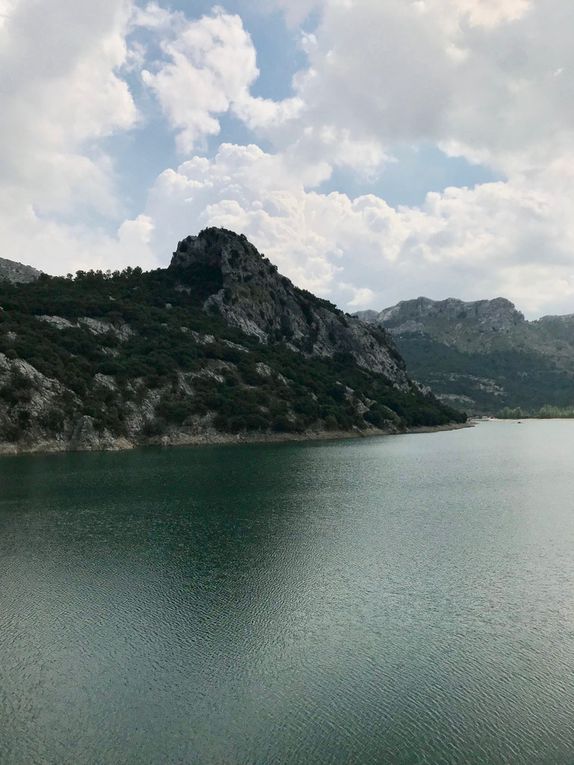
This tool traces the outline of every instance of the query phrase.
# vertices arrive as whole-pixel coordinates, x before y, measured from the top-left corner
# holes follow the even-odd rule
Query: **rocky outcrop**
[[[184,287],[186,281],[193,280],[196,273],[210,272],[214,286],[213,292],[205,298],[204,309],[222,316],[227,323],[258,339],[262,343],[283,343],[304,355],[332,358],[337,354],[349,354],[360,367],[384,375],[399,388],[407,391],[411,385],[403,362],[392,341],[382,328],[367,325],[337,309],[334,305],[294,286],[288,278],[279,274],[276,267],[255,248],[245,237],[226,230],[212,228],[201,232],[199,236],[190,236],[180,242],[171,262],[170,269],[180,274]]]
[[[121,341],[127,341],[134,333],[133,329],[125,322],[115,323],[89,317],[81,317],[76,321],[71,321],[59,316],[41,315],[37,318],[47,323],[60,330],[65,329],[76,328],[84,326],[94,335],[103,335],[110,334],[116,337]]]
[[[472,325],[482,331],[488,333],[508,334],[517,327],[525,323],[525,318],[510,301],[504,298],[466,302],[451,298],[440,301],[434,301],[424,297],[413,300],[404,301],[377,314],[374,320],[371,316],[370,321],[384,326],[393,334],[424,332],[430,324],[441,324],[446,328],[456,328],[463,329],[465,325]]]
[[[28,283],[34,281],[40,277],[41,272],[31,267],[8,259],[0,258],[0,278],[15,283]]]

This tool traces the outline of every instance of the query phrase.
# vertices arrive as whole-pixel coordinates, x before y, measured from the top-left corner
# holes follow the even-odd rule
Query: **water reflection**
[[[574,754],[567,727],[574,638],[571,619],[574,525],[569,503],[574,476],[567,456],[574,430],[570,423],[531,424],[521,430],[496,426],[452,433],[327,444],[232,447],[0,460],[0,718],[10,723],[0,742],[1,763],[258,763],[403,762],[568,761]]]

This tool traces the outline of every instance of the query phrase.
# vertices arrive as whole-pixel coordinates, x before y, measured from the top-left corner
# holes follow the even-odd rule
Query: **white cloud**
[[[134,267],[153,268],[159,265],[151,246],[153,222],[144,215],[122,223],[115,234],[109,234],[97,228],[79,223],[73,225],[61,223],[55,219],[38,215],[31,206],[12,204],[4,200],[2,217],[0,221],[0,238],[3,256],[31,265],[46,272],[60,274],[91,269],[114,270],[130,266]]]
[[[256,136],[268,138],[284,149],[285,161],[297,167],[304,177],[306,185],[317,185],[329,177],[334,166],[350,166],[366,174],[372,173],[380,168],[386,157],[377,140],[353,138],[350,130],[329,125],[316,126],[300,120],[304,105],[298,96],[279,101],[253,96],[250,90],[259,76],[255,47],[239,16],[228,14],[216,7],[211,15],[189,22],[179,13],[167,15],[155,4],[134,15],[135,23],[154,29],[170,30],[161,45],[165,59],[142,72],[143,82],[155,93],[169,124],[176,132],[177,147],[183,155],[206,147],[205,138],[220,134],[220,116],[230,112],[240,118]]]
[[[532,0],[449,0],[452,7],[450,11],[459,15],[472,26],[485,27],[491,27],[519,19],[527,13],[532,7]]]
[[[59,273],[84,268],[113,268],[140,263],[151,267],[157,261],[148,246],[151,222],[142,217],[121,224],[114,235],[82,220],[93,220],[93,215],[119,217],[124,203],[118,198],[113,159],[101,149],[101,140],[134,127],[139,119],[135,103],[120,70],[129,62],[126,37],[133,8],[130,0],[73,0],[0,0],[0,91],[2,95],[2,117],[0,121],[0,245],[3,256],[28,263],[46,271]]]
[[[172,39],[168,38],[161,45],[167,60],[159,64],[155,72],[144,70],[142,74],[145,84],[154,91],[170,124],[177,132],[178,146],[183,153],[189,153],[209,135],[218,135],[220,128],[217,116],[227,112],[236,101],[245,102],[249,100],[249,88],[259,75],[256,63],[256,52],[239,16],[227,14],[216,8],[211,16],[205,16],[198,20],[179,24]]]
[[[313,35],[305,39],[310,64],[295,79],[295,93],[301,104],[299,125],[293,125],[293,136],[309,125],[317,133],[347,131],[351,140],[378,143],[382,152],[398,142],[432,141],[509,173],[519,167],[536,170],[536,159],[544,160],[545,152],[568,154],[573,148],[574,109],[571,94],[574,53],[570,40],[574,9],[567,0],[355,0],[322,0],[320,21]]]
[[[182,27],[185,23],[185,18],[184,14],[172,11],[163,7],[156,2],[151,2],[143,7],[134,6],[131,16],[131,23],[134,28],[141,27],[151,30],[166,32],[170,32],[175,27]]]
[[[574,224],[568,220],[568,209],[555,210],[551,194],[508,183],[487,183],[473,190],[450,188],[442,194],[430,193],[422,207],[394,209],[377,196],[369,195],[353,199],[341,193],[323,194],[307,190],[278,156],[268,155],[256,146],[242,147],[223,144],[214,160],[198,157],[160,175],[151,193],[146,213],[155,224],[151,247],[166,263],[177,240],[208,225],[222,226],[244,233],[299,285],[334,299],[349,309],[372,306],[381,308],[404,298],[425,294],[438,298],[456,296],[471,300],[504,294],[532,315],[574,299]]]
[[[0,127],[0,242],[3,254],[56,273],[81,268],[166,264],[178,239],[207,225],[223,225],[243,232],[299,284],[352,308],[381,307],[412,296],[480,298],[504,294],[530,313],[571,309],[574,298],[574,191],[572,74],[574,54],[569,38],[574,9],[567,0],[311,0],[277,0],[295,24],[314,10],[320,13],[316,30],[302,39],[309,65],[294,78],[292,98],[277,101],[252,96],[258,70],[254,44],[240,17],[219,10],[194,21],[158,2],[136,7],[128,0],[49,0],[12,0],[0,0],[0,90],[3,94]],[[498,169],[507,180],[428,195],[422,207],[394,209],[376,195],[318,194],[316,188],[339,166],[373,177],[382,170],[394,145],[426,141]],[[102,151],[102,139],[133,127],[141,119],[123,75],[143,68],[144,82],[156,97],[187,161],[157,177],[141,215],[105,231],[87,223],[86,209],[120,219],[113,159]],[[214,158],[192,156],[220,131],[220,117],[229,111],[244,121],[256,141],[263,139],[274,149],[223,144]],[[127,33],[141,27],[150,40],[126,46]],[[149,60],[158,42],[162,53],[156,61]]]
[[[129,10],[128,4],[119,0],[102,0],[96,5],[89,2],[66,2],[19,0],[8,3],[4,0],[0,33],[0,91],[2,95],[2,118],[0,122],[0,181],[3,190],[45,211],[66,209],[81,200],[106,211],[114,204],[109,161],[105,157],[90,149],[91,143],[118,131],[133,127],[137,117],[135,105],[126,84],[116,73],[126,59],[125,32]]]
[[[251,129],[266,131],[281,130],[285,123],[290,123],[298,117],[302,105],[298,97],[279,101],[253,96],[250,89],[259,76],[254,44],[239,15],[230,15],[216,5],[210,14],[189,22],[181,13],[167,12],[156,4],[150,4],[144,9],[136,10],[133,19],[133,24],[165,32],[161,45],[165,60],[161,60],[142,72],[143,81],[155,94],[172,129],[176,131],[177,144],[181,153],[188,154],[198,148],[204,148],[206,138],[220,133],[220,116],[230,112],[234,113]]]
[[[277,154],[272,162],[284,172],[283,181],[269,194],[259,193],[245,169],[240,170],[236,188],[198,183],[220,200],[207,202],[201,219],[246,227],[289,268],[304,282],[345,299],[343,285],[356,285],[355,290],[370,289],[379,278],[384,286],[377,291],[383,303],[418,292],[479,297],[506,292],[531,312],[568,304],[573,296],[574,257],[572,219],[574,113],[571,96],[574,53],[570,40],[574,9],[566,0],[313,0],[291,3],[275,0],[292,23],[320,10],[318,27],[302,41],[310,63],[295,79],[291,111],[266,104],[261,114],[237,112],[254,132],[273,142]],[[342,194],[327,197],[307,191],[329,176],[333,167],[342,166],[373,175],[380,171],[395,143],[435,142],[447,153],[492,166],[508,181],[429,195],[421,209],[392,210],[374,197],[350,200]],[[328,236],[309,214],[318,208],[327,224]],[[220,178],[222,155],[205,171]],[[382,225],[386,243],[376,243],[374,232]],[[292,189],[293,177],[301,181],[299,190]],[[304,262],[307,256],[312,264],[306,275]]]

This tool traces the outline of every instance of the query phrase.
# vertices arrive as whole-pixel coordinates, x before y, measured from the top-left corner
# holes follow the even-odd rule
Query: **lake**
[[[135,765],[181,763],[225,765],[419,763],[574,763],[574,421],[534,421],[521,423],[488,422],[460,431],[332,442],[19,457],[0,459],[0,764],[5,765]]]

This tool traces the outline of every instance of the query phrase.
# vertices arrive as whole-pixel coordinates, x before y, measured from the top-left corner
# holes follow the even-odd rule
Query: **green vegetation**
[[[428,385],[438,393],[449,395],[466,395],[475,402],[474,411],[494,414],[506,407],[516,408],[517,403],[524,411],[536,411],[548,404],[563,409],[574,405],[574,377],[555,364],[552,358],[530,351],[514,349],[496,350],[482,353],[462,351],[433,339],[426,335],[405,335],[396,338],[397,344],[413,377]]]
[[[425,297],[401,303],[374,316],[374,320],[381,322],[391,332],[413,376],[430,387],[442,400],[454,402],[473,414],[494,414],[506,408],[536,413],[547,405],[563,410],[574,407],[574,315],[547,317],[528,322],[511,302],[503,298],[465,303],[452,298],[435,302]]]
[[[505,408],[498,413],[499,419],[574,419],[574,407],[563,408],[547,405],[542,407],[538,410],[529,412],[525,411],[520,408]]]
[[[183,277],[170,269],[148,272],[129,268],[119,273],[83,272],[65,278],[44,276],[29,285],[0,282],[0,352],[10,360],[28,361],[41,374],[61,384],[62,391],[39,417],[41,427],[59,433],[66,423],[83,415],[91,417],[97,430],[124,436],[130,429],[129,417],[155,394],[152,416],[146,416],[143,435],[152,437],[210,415],[216,429],[226,432],[301,432],[313,428],[341,429],[396,426],[439,425],[452,421],[464,421],[465,416],[439,404],[432,396],[398,391],[383,376],[358,368],[351,356],[342,354],[332,359],[302,356],[279,342],[267,346],[227,325],[220,317],[201,310],[205,297],[219,287],[216,270],[196,269]],[[15,372],[0,388],[0,400],[24,413],[34,385],[28,376]],[[18,435],[31,428],[30,413],[20,415]],[[0,437],[4,440],[15,436],[7,424]],[[56,316],[68,322],[44,320]]]

